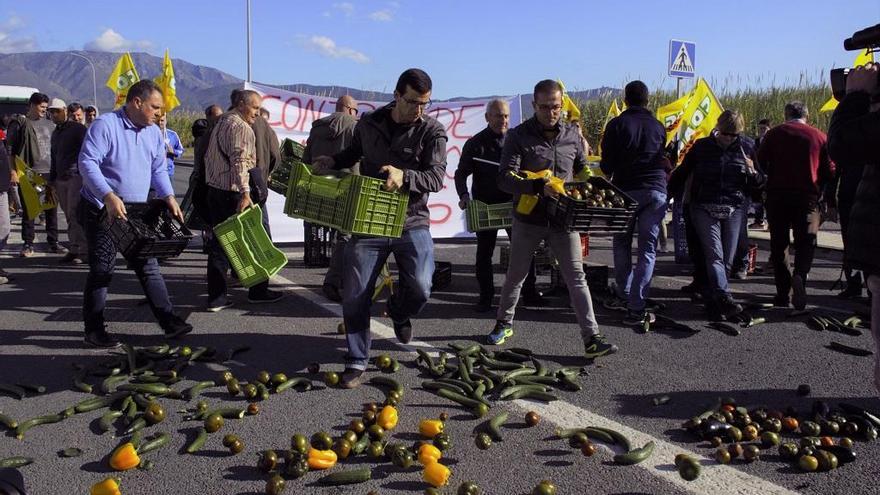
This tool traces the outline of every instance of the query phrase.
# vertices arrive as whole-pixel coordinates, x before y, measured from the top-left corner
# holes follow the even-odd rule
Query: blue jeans
[[[370,311],[376,280],[389,255],[393,253],[398,267],[399,279],[397,289],[388,302],[388,313],[394,322],[402,323],[419,313],[426,303],[430,295],[434,267],[433,242],[429,229],[425,227],[405,230],[400,238],[394,239],[353,236],[345,248],[345,265],[343,287],[343,315],[347,334],[348,352],[345,357],[346,368],[365,370],[367,365],[371,346]]]
[[[697,204],[691,204],[691,218],[703,249],[705,262],[708,274],[708,282],[707,295],[716,299],[730,297],[730,292],[727,277],[736,254],[743,224],[746,220],[744,211],[741,207],[734,210],[729,218],[723,220],[714,218],[704,209]]]
[[[83,310],[85,332],[99,332],[104,330],[104,311],[108,289],[116,264],[117,248],[110,235],[108,226],[101,218],[102,210],[85,198],[81,198],[78,213],[85,232],[87,242],[89,270],[84,291]],[[146,260],[130,260],[129,264],[135,272],[153,313],[163,328],[174,316],[172,304],[170,300],[165,282],[160,272],[156,258],[150,258]]]
[[[626,232],[613,236],[613,250],[617,296],[628,300],[628,309],[632,311],[644,311],[655,264],[657,241],[661,223],[665,217],[667,209],[667,193],[649,189],[626,191],[639,205]],[[636,267],[632,267],[632,244],[634,232],[638,228],[638,244]]]

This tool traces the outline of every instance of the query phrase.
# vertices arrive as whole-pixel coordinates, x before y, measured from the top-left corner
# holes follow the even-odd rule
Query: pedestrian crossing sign
[[[681,40],[670,40],[669,49],[669,75],[674,77],[687,78],[693,78],[695,75],[695,43]]]

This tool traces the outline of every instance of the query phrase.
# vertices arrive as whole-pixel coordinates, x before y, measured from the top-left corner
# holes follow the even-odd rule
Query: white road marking
[[[635,466],[649,472],[653,475],[692,493],[700,495],[730,494],[793,495],[798,493],[764,479],[729,466],[717,465],[713,460],[703,467],[704,474],[692,482],[687,482],[680,477],[673,464],[674,455],[685,453],[699,460],[705,460],[705,456],[657,438],[561,400],[546,404],[517,399],[513,404],[524,411],[533,410],[539,413],[545,420],[564,428],[591,426],[598,426],[614,429],[626,435],[632,442],[634,447],[643,445],[649,441],[654,441],[656,446],[653,455],[646,461]],[[342,305],[328,301],[316,292],[301,286],[282,276],[276,275],[273,280],[285,283],[284,288],[342,318]],[[393,328],[372,318],[371,330],[376,337],[383,338],[408,351],[420,348],[433,351],[438,350],[426,342],[414,340],[408,345],[401,344],[395,338]]]

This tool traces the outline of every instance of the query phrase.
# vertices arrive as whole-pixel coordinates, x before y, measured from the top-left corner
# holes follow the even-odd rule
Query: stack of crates
[[[304,164],[295,164],[292,169],[284,210],[287,215],[314,223],[357,235],[396,238],[400,237],[406,217],[409,197],[405,193],[384,191],[384,181],[366,176],[345,174],[329,174],[324,176],[314,175]]]
[[[259,206],[255,205],[215,226],[214,233],[242,285],[246,287],[251,287],[257,284],[268,280],[282,269],[288,262],[286,255],[274,246],[262,224],[262,212]]]
[[[320,268],[329,267],[332,253],[332,248],[336,235],[337,231],[331,228],[306,222],[304,222],[304,265],[307,267]]]

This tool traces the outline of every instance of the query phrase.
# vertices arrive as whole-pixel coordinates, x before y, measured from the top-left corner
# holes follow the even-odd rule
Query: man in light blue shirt
[[[184,153],[184,149],[182,145],[178,134],[173,130],[167,128],[167,114],[163,113],[158,122],[160,130],[163,134],[163,140],[165,147],[168,175],[173,178],[175,167],[174,160],[179,157]]]
[[[89,271],[84,292],[83,311],[86,344],[104,348],[116,347],[120,344],[106,332],[103,313],[109,284],[114,270],[117,248],[110,235],[108,222],[102,220],[102,209],[106,211],[107,219],[127,220],[125,203],[146,202],[150,189],[154,189],[157,197],[162,199],[175,217],[182,220],[181,211],[176,201],[166,166],[164,138],[156,123],[163,107],[162,93],[158,86],[150,80],[142,80],[130,87],[124,107],[95,119],[87,131],[77,165],[83,181],[82,200],[79,210],[80,221],[85,230],[89,249]],[[151,308],[168,338],[176,338],[190,332],[192,327],[174,313],[165,283],[155,257],[144,260],[128,260],[142,286]]]

